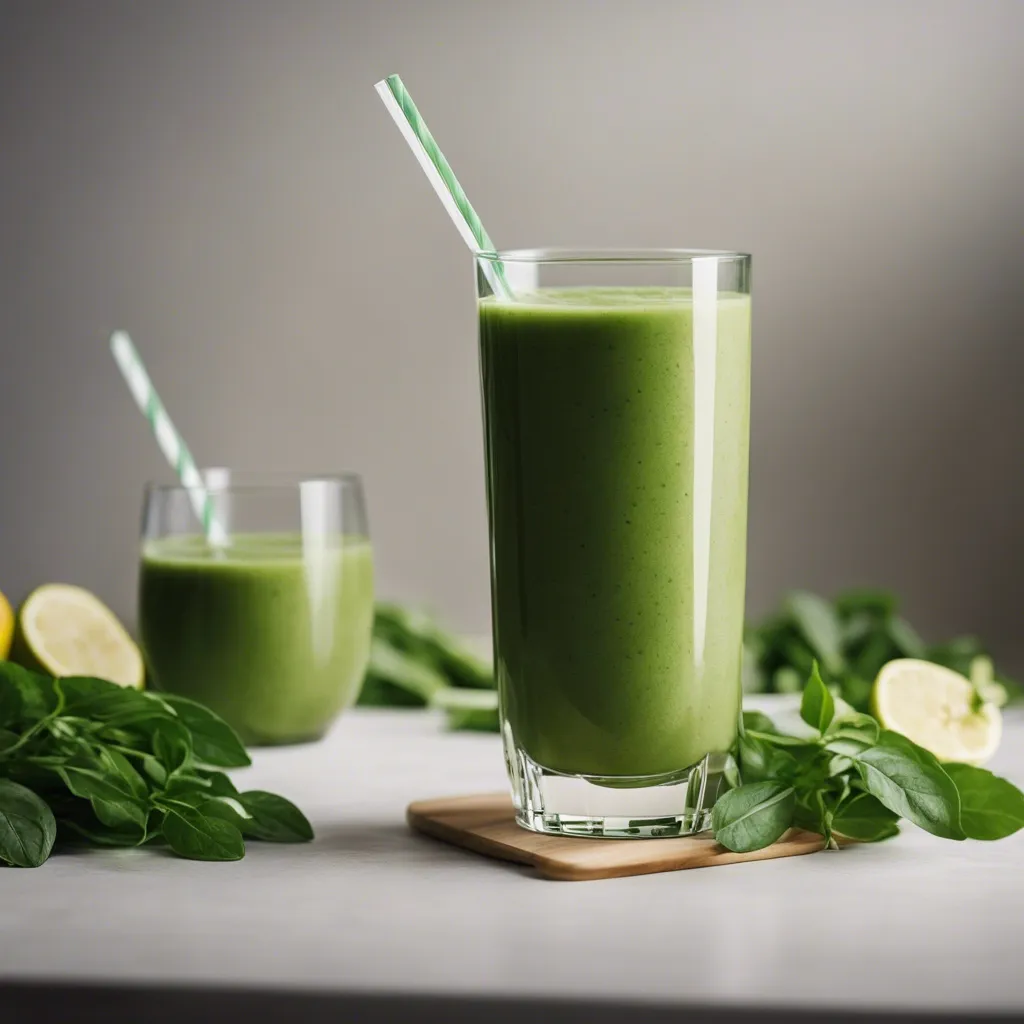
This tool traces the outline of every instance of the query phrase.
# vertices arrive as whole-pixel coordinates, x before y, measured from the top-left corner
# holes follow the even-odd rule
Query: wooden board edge
[[[748,853],[733,853],[720,847],[713,860],[703,864],[676,866],[664,861],[654,861],[644,864],[626,864],[614,867],[583,867],[543,854],[534,854],[531,862],[541,877],[554,881],[585,881],[635,876],[684,870],[691,870],[760,861],[784,859],[795,856],[801,856],[822,851],[824,844],[822,837],[808,832],[793,830],[770,847]],[[634,840],[621,840],[628,843]]]
[[[416,806],[429,801],[422,801],[408,805],[406,812],[406,821],[413,830],[445,842],[448,844],[496,859],[535,867],[536,857],[526,851],[492,840],[481,837],[475,833],[448,825],[418,810]]]

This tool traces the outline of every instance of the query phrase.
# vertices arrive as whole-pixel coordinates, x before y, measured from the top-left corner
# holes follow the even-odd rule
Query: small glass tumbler
[[[200,701],[224,717],[248,744],[284,744],[315,740],[358,695],[368,658],[373,618],[373,561],[361,481],[357,475],[262,475],[212,468],[201,473],[221,534],[206,536],[194,511],[193,495],[183,486],[148,485],[144,497],[139,592],[139,627],[151,686]]]
[[[738,253],[676,250],[621,251],[520,250],[476,256],[496,674],[507,766],[520,825],[542,832],[625,838],[679,835],[707,829],[738,727],[745,582],[748,479],[750,362],[750,256]]]

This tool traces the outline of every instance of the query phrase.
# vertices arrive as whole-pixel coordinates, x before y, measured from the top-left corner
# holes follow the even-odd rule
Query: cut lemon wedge
[[[981,765],[988,761],[998,748],[1002,733],[1002,716],[995,703],[985,701],[977,708],[974,687],[965,677],[945,667],[918,659],[897,659],[884,665],[875,682],[872,695],[872,711],[884,727],[900,733],[932,753],[941,761]]]
[[[144,682],[144,665],[139,649],[112,611],[90,592],[78,587],[62,584],[48,584],[34,590],[21,606],[18,614],[16,648],[19,659],[31,667],[38,667],[55,676],[83,675],[100,677],[120,685],[142,689]]]

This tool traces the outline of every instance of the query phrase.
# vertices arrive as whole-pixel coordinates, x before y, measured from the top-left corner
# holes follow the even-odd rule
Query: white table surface
[[[577,883],[543,881],[523,867],[492,861],[411,833],[403,822],[405,805],[416,798],[501,789],[505,784],[498,739],[491,735],[447,733],[432,712],[360,711],[349,713],[322,744],[262,751],[237,781],[243,787],[277,790],[298,802],[314,822],[318,839],[302,847],[252,843],[243,862],[211,864],[182,861],[156,850],[61,853],[37,870],[0,869],[0,981],[50,980],[252,987],[321,992],[589,998],[647,1002],[845,1009],[1024,1010],[1024,833],[995,844],[942,842],[908,826],[895,841],[833,853],[700,870]],[[994,770],[1024,784],[1024,713],[1011,711]]]

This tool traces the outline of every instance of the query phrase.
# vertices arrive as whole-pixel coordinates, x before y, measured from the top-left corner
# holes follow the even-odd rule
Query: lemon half
[[[1002,733],[1002,717],[999,709],[993,702],[986,702],[976,709],[974,705],[975,690],[970,681],[951,669],[918,659],[898,659],[885,664],[877,677],[872,694],[872,711],[884,727],[900,733],[931,752],[941,761],[981,765],[988,761],[998,748]]]
[[[79,587],[62,584],[49,584],[36,588],[19,609],[15,647],[18,658],[30,667],[38,667],[55,676],[83,675],[99,677],[121,685],[142,689],[144,682],[144,663],[139,649],[112,611],[91,593]]]

